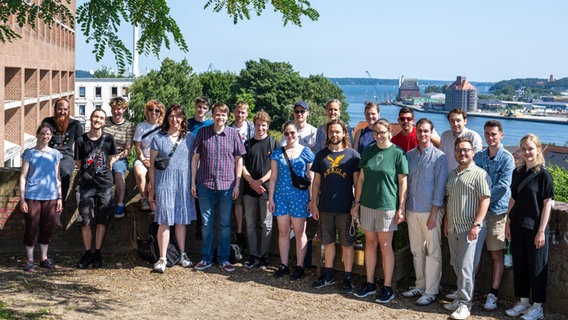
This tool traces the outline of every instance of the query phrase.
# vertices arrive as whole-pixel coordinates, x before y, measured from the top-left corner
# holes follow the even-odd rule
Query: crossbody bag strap
[[[181,142],[181,134],[180,134],[175,144],[174,145],[173,149],[171,151],[168,155],[168,158],[172,157],[172,156],[177,148],[177,145],[178,147],[180,140]]]
[[[287,163],[289,169],[292,176],[292,177],[297,176],[293,170],[289,159],[287,155],[286,151],[284,147],[281,147],[282,152],[285,159]]]
[[[537,176],[540,174],[540,171],[536,172],[534,171],[522,181],[521,182],[517,187],[517,193],[520,193],[523,188],[531,181]]]
[[[157,127],[146,133],[141,137],[141,140],[145,139],[146,137],[155,132],[156,132],[156,131],[161,129],[161,126],[157,126]]]

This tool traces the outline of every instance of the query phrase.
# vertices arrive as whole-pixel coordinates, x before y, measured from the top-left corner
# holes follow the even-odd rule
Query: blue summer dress
[[[190,152],[193,147],[195,136],[189,131],[185,138],[181,140],[170,160],[169,165],[165,170],[155,170],[155,194],[156,208],[154,221],[161,225],[167,225],[182,224],[187,225],[196,219],[196,212],[194,203],[194,199],[189,189],[191,182],[191,169]],[[155,134],[149,149],[158,151],[157,158],[167,157],[173,148],[174,144],[167,134],[160,132]]]
[[[289,214],[294,218],[307,218],[311,216],[307,211],[307,207],[310,200],[309,194],[309,190],[301,190],[294,187],[292,183],[290,171],[282,152],[282,148],[274,149],[270,159],[278,162],[278,178],[276,184],[274,195],[275,211],[272,215],[279,216]],[[306,164],[314,162],[314,153],[308,148],[304,147],[299,157],[290,159],[290,162],[296,175],[303,176],[306,171]]]

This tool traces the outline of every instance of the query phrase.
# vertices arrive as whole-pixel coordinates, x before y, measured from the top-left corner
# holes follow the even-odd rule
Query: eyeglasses
[[[148,112],[161,113],[161,110],[158,108],[151,108],[147,109]]]
[[[296,113],[297,115],[306,113],[306,110],[296,109],[294,111],[295,115]]]
[[[294,131],[290,131],[292,132],[284,132],[284,134],[286,137],[291,136],[295,136],[296,134],[296,132]]]
[[[474,149],[470,148],[456,148],[455,151],[455,153],[468,153]]]
[[[383,136],[387,134],[389,131],[373,131],[374,136],[375,135],[379,135]]]
[[[413,121],[413,117],[404,117],[402,116],[398,118],[399,121],[408,122],[409,122]]]

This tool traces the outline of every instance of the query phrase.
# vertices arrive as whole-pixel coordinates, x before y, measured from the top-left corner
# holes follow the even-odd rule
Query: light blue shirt
[[[444,206],[445,187],[448,175],[448,167],[446,155],[431,144],[420,153],[418,146],[407,153],[408,165],[409,166],[407,199],[406,202],[406,210],[418,212],[430,212],[433,206]]]
[[[476,165],[485,170],[488,174],[491,180],[491,198],[488,213],[494,215],[502,214],[507,212],[509,202],[511,195],[511,191],[510,187],[512,180],[512,175],[515,168],[514,158],[513,158],[512,154],[501,146],[492,160],[490,157],[488,148],[484,150],[480,151],[475,154],[473,159]]]

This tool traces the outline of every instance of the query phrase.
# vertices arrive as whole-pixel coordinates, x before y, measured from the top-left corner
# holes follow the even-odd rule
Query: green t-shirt
[[[364,149],[360,163],[360,167],[363,171],[364,175],[364,179],[360,201],[361,205],[369,208],[381,210],[396,210],[398,207],[398,174],[408,174],[408,163],[404,151],[393,144],[389,148],[383,149],[378,148],[375,143]]]

